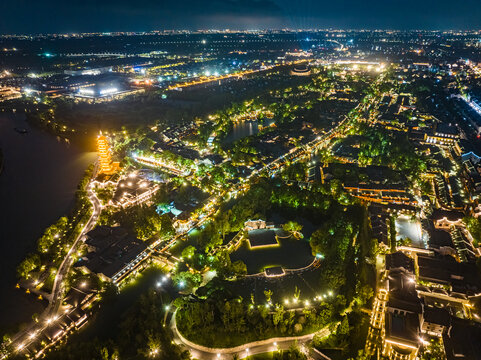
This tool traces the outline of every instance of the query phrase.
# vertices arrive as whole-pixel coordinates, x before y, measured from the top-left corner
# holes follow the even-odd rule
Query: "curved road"
[[[92,214],[80,233],[75,240],[60,266],[56,275],[49,304],[40,319],[39,323],[34,323],[14,336],[10,345],[19,352],[26,346],[35,340],[30,334],[36,334],[45,329],[49,323],[57,318],[63,298],[63,282],[64,278],[69,271],[72,264],[72,255],[76,249],[78,244],[91,229],[95,226],[102,207],[101,203],[92,190],[90,182],[86,190],[90,201],[93,207]],[[331,139],[347,130],[351,127],[345,123],[350,119],[346,116],[337,126],[325,134],[305,145],[293,149],[288,153],[281,156],[265,166],[261,170],[252,172],[246,180],[247,180],[265,171],[270,175],[275,174],[287,162],[293,162],[309,154],[314,148],[318,148],[326,146]],[[255,354],[273,351],[276,346],[280,349],[288,348],[294,341],[292,340],[280,341],[274,345],[274,341],[268,345],[263,345],[249,349],[249,353],[245,351],[237,353],[240,358]],[[202,353],[195,349],[191,349],[198,359],[222,359],[224,355],[217,356],[210,353]],[[192,228],[200,225],[215,213],[215,208],[210,210],[206,216],[193,224]],[[170,248],[180,236],[178,235],[171,240],[164,248],[159,251],[163,252]],[[362,102],[357,105],[355,109],[360,112],[369,108],[370,104],[363,104]],[[235,188],[240,192],[245,191],[249,188],[241,184]],[[215,205],[223,196],[214,199],[210,205]]]
[[[56,275],[51,293],[49,297],[49,304],[40,317],[38,323],[33,323],[25,329],[14,336],[10,345],[15,351],[21,351],[36,339],[32,334],[37,334],[43,331],[53,321],[59,316],[59,312],[63,298],[63,294],[64,286],[63,282],[64,278],[68,273],[72,264],[73,260],[72,254],[77,250],[78,245],[89,231],[93,229],[98,219],[102,206],[99,200],[96,196],[91,187],[91,183],[89,183],[86,189],[89,201],[91,202],[93,209],[90,217],[73,243],[60,265]]]
[[[171,330],[174,336],[174,343],[182,345],[188,349],[193,357],[200,360],[220,360],[218,359],[231,360],[235,354],[241,359],[249,356],[282,350],[286,350],[296,343],[304,350],[306,350],[304,345],[312,339],[316,334],[320,334],[323,337],[330,335],[329,327],[327,326],[316,333],[300,336],[299,339],[292,339],[292,338],[284,340],[278,338],[269,340],[267,344],[252,346],[248,344],[234,348],[218,349],[223,353],[217,352],[213,348],[212,351],[203,351],[193,347],[184,341],[180,336],[176,325],[175,312],[173,313],[170,325]]]
[[[55,278],[50,301],[49,305],[46,310],[47,315],[50,311],[54,315],[56,314],[63,298],[63,278],[69,272],[73,259],[71,255],[77,250],[77,245],[84,237],[96,224],[102,208],[100,201],[92,189],[90,182],[87,186],[87,194],[93,208],[91,216],[75,240],[60,266]]]

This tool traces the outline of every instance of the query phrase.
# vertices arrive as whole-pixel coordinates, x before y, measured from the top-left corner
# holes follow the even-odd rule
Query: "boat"
[[[28,130],[24,128],[21,128],[15,127],[14,130],[19,133],[21,134],[25,134],[28,133]]]

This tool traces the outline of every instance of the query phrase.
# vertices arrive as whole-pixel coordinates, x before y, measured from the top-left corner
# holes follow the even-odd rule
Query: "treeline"
[[[477,217],[478,218],[471,216],[467,216],[463,218],[463,220],[472,236],[474,240],[474,245],[478,247],[481,242],[481,218]]]
[[[93,173],[94,167],[92,164],[85,172],[84,176],[78,186],[75,195],[75,203],[71,211],[69,216],[62,217],[54,224],[48,227],[44,232],[42,236],[38,239],[36,252],[30,254],[17,266],[17,274],[22,279],[29,279],[35,276],[38,282],[44,282],[45,286],[49,287],[54,279],[56,271],[73,242],[78,235],[91,214],[92,208],[87,196],[86,187]]]
[[[333,303],[324,302],[316,306],[306,308],[301,311],[285,310],[283,306],[278,304],[270,306],[262,305],[255,305],[242,299],[222,300],[215,301],[209,300],[200,302],[196,301],[189,301],[179,298],[173,303],[178,307],[177,316],[177,325],[181,333],[188,339],[204,346],[217,347],[233,347],[246,343],[274,337],[291,336],[296,336],[316,331],[340,319],[340,313],[345,309],[346,299],[342,296],[338,296]]]
[[[369,324],[369,318],[359,311],[353,311],[344,316],[338,324],[336,331],[331,333],[328,337],[314,336],[312,343],[313,347],[321,351],[332,349],[337,350],[339,354],[337,358],[353,360],[357,360],[366,359],[361,356],[364,354],[363,350],[358,350],[364,348],[365,344],[365,339],[367,335],[367,331]]]
[[[175,232],[171,218],[167,215],[158,215],[154,206],[142,205],[135,205],[127,209],[116,212],[112,216],[111,223],[119,223],[124,227],[131,231],[137,238],[145,240],[150,238],[155,235],[157,235],[162,238],[167,238],[173,236]]]

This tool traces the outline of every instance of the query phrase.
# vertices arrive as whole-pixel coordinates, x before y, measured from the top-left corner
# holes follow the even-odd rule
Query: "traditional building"
[[[388,288],[389,296],[386,304],[385,321],[383,345],[383,355],[392,360],[412,360],[416,359],[421,343],[420,338],[420,322],[422,318],[422,305],[417,295],[415,287],[415,281],[412,273],[402,268],[390,269],[388,277]]]
[[[109,204],[117,207],[126,208],[130,206],[137,205],[147,202],[153,197],[159,189],[159,185],[138,175],[138,172],[134,172],[122,179],[118,182],[116,190],[112,199],[111,199]]]
[[[97,149],[99,160],[99,168],[98,172],[100,176],[100,174],[111,175],[115,173],[119,168],[119,163],[112,161],[110,148],[108,140],[101,132],[97,138]]]

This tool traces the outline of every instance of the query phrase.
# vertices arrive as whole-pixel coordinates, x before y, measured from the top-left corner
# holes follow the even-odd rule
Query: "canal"
[[[0,290],[0,335],[6,332],[12,332],[31,320],[33,313],[41,313],[45,305],[34,296],[25,294],[22,290],[16,288],[16,267],[28,253],[35,250],[37,240],[45,228],[62,216],[67,214],[73,202],[74,192],[85,170],[95,159],[95,153],[82,151],[78,146],[68,144],[63,140],[41,130],[31,127],[21,114],[0,113],[0,147],[3,152],[4,164],[0,179],[0,253],[2,257],[0,264],[1,275]],[[28,130],[23,134],[15,130],[15,128]]]

